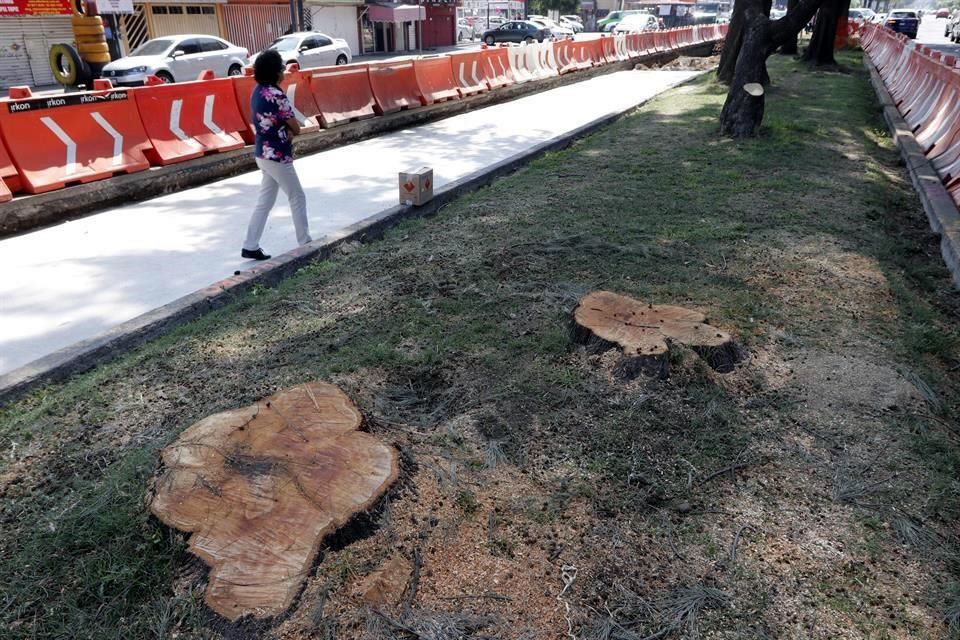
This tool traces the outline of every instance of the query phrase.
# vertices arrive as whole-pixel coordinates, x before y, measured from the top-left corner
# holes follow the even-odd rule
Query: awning
[[[370,21],[375,22],[396,22],[398,23],[412,21],[425,20],[426,16],[425,7],[422,6],[394,3],[369,4],[367,14]]]

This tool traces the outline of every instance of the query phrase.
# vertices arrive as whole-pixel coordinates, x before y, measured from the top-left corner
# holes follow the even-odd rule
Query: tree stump
[[[574,309],[573,340],[601,352],[616,347],[622,350],[623,356],[615,367],[615,374],[631,380],[641,373],[664,378],[668,377],[670,370],[669,346],[674,341],[692,348],[716,370],[723,373],[732,371],[735,364],[742,359],[743,352],[730,335],[708,324],[704,314],[676,306],[648,304],[607,291],[597,291],[587,294]]]
[[[313,382],[282,391],[251,406],[206,417],[183,432],[178,440],[161,451],[163,467],[152,483],[151,511],[167,525],[191,533],[188,549],[211,567],[205,601],[216,612],[232,621],[246,614],[267,618],[287,610],[312,566],[323,538],[345,524],[353,515],[369,508],[398,477],[397,450],[358,430],[363,420],[360,411],[337,386]]]

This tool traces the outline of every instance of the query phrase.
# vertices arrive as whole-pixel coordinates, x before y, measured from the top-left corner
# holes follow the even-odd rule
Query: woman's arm
[[[294,136],[299,135],[301,131],[300,123],[297,121],[296,117],[291,117],[285,121],[285,125]]]

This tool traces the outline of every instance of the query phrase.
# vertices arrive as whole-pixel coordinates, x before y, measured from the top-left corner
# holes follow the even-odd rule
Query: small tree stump
[[[205,601],[216,612],[232,621],[248,613],[260,618],[277,615],[289,607],[313,563],[323,538],[345,524],[353,515],[369,508],[398,477],[398,457],[395,449],[358,430],[363,420],[360,411],[338,387],[313,381],[281,392],[251,406],[210,416],[188,428],[177,441],[160,452],[164,466],[152,485],[151,511],[165,524],[190,533],[189,550],[211,567]]]
[[[723,373],[732,371],[735,364],[742,359],[743,352],[730,335],[708,324],[704,314],[677,306],[648,304],[607,291],[596,291],[588,294],[580,301],[574,311],[573,340],[600,352],[616,347],[622,350],[623,356],[616,366],[615,373],[630,380],[641,373],[664,378],[669,376],[670,369],[669,346],[672,341],[691,347],[715,369]]]

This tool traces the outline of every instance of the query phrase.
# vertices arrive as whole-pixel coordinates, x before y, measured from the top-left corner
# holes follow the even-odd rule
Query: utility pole
[[[298,26],[296,0],[289,0],[290,10],[291,29],[294,33],[299,30]]]

